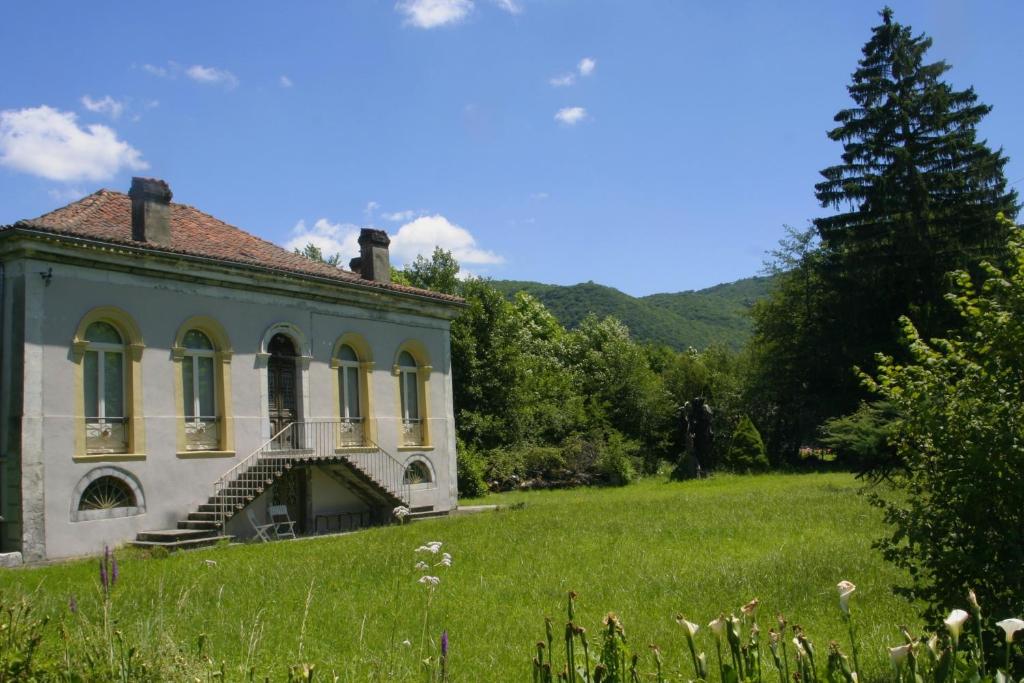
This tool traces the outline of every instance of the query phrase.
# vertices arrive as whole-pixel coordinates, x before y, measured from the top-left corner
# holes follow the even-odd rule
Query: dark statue
[[[697,397],[685,403],[681,410],[680,423],[682,440],[684,447],[678,463],[672,475],[674,479],[700,478],[704,473],[704,468],[710,463],[713,438],[712,420],[713,412],[703,397]]]

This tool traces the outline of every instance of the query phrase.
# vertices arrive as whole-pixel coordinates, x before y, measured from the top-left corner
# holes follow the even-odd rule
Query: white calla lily
[[[911,650],[911,644],[905,644],[900,646],[889,648],[890,660],[894,668],[898,670],[901,669]]]
[[[849,608],[848,603],[851,595],[856,590],[856,586],[851,581],[844,580],[837,583],[837,588],[839,595],[840,608],[843,613],[849,615]]]
[[[962,631],[964,623],[968,620],[970,615],[965,611],[961,609],[955,609],[945,618],[944,623],[954,642],[957,642]]]
[[[708,626],[714,634],[717,639],[721,641],[725,634],[726,622],[724,616],[721,616],[708,624]]]
[[[1005,633],[1005,640],[1008,644],[1013,642],[1016,632],[1024,630],[1024,620],[1013,618],[1009,618],[996,623],[996,625],[1003,629]]]

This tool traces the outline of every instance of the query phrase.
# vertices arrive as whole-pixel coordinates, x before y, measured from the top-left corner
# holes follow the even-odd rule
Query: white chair
[[[289,537],[295,539],[296,535],[294,528],[295,522],[291,520],[286,505],[275,505],[269,507],[269,513],[275,538],[280,539]]]
[[[268,530],[269,530],[276,526],[273,522],[266,524],[259,523],[252,508],[246,509],[246,514],[249,521],[256,533],[258,538],[264,542],[267,542],[271,541]]]

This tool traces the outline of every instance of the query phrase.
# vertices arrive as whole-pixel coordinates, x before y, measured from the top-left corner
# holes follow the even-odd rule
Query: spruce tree
[[[942,296],[948,289],[947,273],[962,268],[974,270],[982,259],[1003,260],[1007,235],[1006,224],[996,219],[999,212],[1012,219],[1017,213],[1017,193],[1008,189],[1003,170],[1008,158],[977,139],[976,126],[992,107],[980,103],[972,87],[958,92],[940,78],[951,68],[945,61],[926,63],[925,56],[933,40],[894,21],[891,8],[880,12],[884,23],[874,28],[848,90],[855,105],[836,114],[837,125],[828,137],[843,144],[842,163],[822,170],[824,180],[816,185],[816,196],[823,206],[840,212],[814,221],[821,240],[825,285],[836,295],[831,316],[837,321],[847,366],[868,363],[875,352],[894,350],[897,317],[910,314],[925,335],[942,334],[956,320]]]
[[[978,275],[980,260],[1003,261],[1008,227],[996,218],[1000,212],[1012,220],[1018,209],[1016,192],[1008,188],[1003,170],[1007,160],[1001,150],[993,150],[977,137],[977,125],[992,108],[979,102],[973,88],[957,91],[941,78],[951,68],[943,61],[925,61],[932,39],[894,21],[891,9],[881,11],[882,24],[874,27],[848,89],[853,105],[835,114],[836,127],[827,135],[844,146],[840,163],[820,171],[824,179],[815,186],[820,204],[836,213],[814,220],[813,231],[787,246],[773,296],[754,309],[755,333],[750,399],[774,451],[794,458],[799,446],[817,442],[817,429],[826,419],[853,412],[865,395],[853,367],[872,370],[878,351],[902,358],[897,319],[909,314],[924,337],[941,336],[961,323],[942,296],[949,288],[948,272],[961,268]]]

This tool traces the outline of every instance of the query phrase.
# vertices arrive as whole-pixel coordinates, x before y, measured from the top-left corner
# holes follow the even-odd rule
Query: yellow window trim
[[[180,451],[176,453],[176,457],[183,459],[221,458],[231,458],[235,457],[236,451],[207,450],[209,451],[200,450],[195,451]]]
[[[226,457],[233,457],[235,453],[231,382],[231,361],[233,352],[228,335],[222,325],[215,318],[200,315],[188,318],[179,326],[171,350],[171,355],[175,366],[173,374],[175,414],[179,416],[176,422],[177,457],[181,458]],[[219,449],[208,451],[187,451],[186,446],[185,421],[182,409],[183,404],[182,363],[186,350],[183,345],[185,335],[191,329],[196,329],[205,334],[213,342],[215,359],[214,367],[216,391],[216,400],[221,429]]]
[[[71,343],[72,359],[74,365],[74,444],[73,459],[77,461],[110,460],[136,460],[145,458],[145,430],[142,395],[141,358],[145,347],[140,329],[132,317],[121,309],[110,306],[95,307],[85,314],[78,325]],[[121,334],[126,346],[126,360],[125,403],[128,415],[128,453],[104,454],[88,453],[86,447],[86,429],[84,399],[83,357],[88,344],[85,338],[85,332],[90,325],[97,322],[109,323]]]
[[[347,345],[355,351],[359,361],[359,371],[358,378],[360,406],[363,414],[363,446],[337,448],[336,451],[357,452],[361,448],[367,448],[377,443],[377,434],[371,377],[375,364],[373,360],[372,349],[363,336],[350,332],[342,335],[337,339],[333,347],[329,366],[335,374],[332,384],[334,416],[341,417],[341,394],[337,374],[340,367],[339,355],[341,347]]]
[[[97,454],[73,455],[73,462],[102,462],[107,461],[112,462],[127,461],[146,460],[146,453],[95,453]]]

